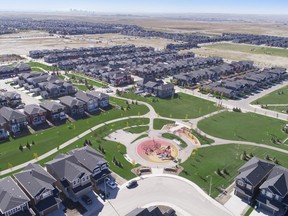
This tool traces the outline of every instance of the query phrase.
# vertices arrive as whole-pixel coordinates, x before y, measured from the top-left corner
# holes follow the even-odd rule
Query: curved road
[[[100,214],[100,216],[113,215],[126,215],[137,207],[146,207],[155,205],[157,203],[168,206],[173,207],[179,216],[212,216],[230,216],[234,215],[223,206],[203,192],[197,185],[181,177],[170,175],[148,175],[138,179],[138,186],[132,189],[127,189],[123,184],[115,199],[111,200],[105,204],[103,209]]]

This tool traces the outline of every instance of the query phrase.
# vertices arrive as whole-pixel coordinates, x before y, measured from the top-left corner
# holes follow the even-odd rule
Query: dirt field
[[[211,56],[219,56],[225,58],[223,59],[232,60],[250,60],[256,62],[254,63],[258,65],[261,67],[265,67],[278,66],[288,68],[288,63],[287,58],[283,57],[267,55],[257,54],[252,54],[245,52],[229,50],[227,50],[212,48],[203,47],[199,49],[193,49],[192,51],[200,56],[206,56],[204,57]]]
[[[0,54],[12,54],[27,55],[30,50],[40,49],[58,49],[71,48],[88,47],[92,47],[96,46],[103,47],[119,45],[135,44],[137,46],[151,46],[157,49],[163,49],[168,43],[172,43],[174,41],[164,39],[154,38],[150,39],[137,37],[127,36],[122,35],[118,34],[111,34],[89,35],[71,36],[63,38],[56,36],[49,36],[49,34],[44,32],[34,31],[28,32],[23,32],[15,34],[5,35],[0,36]]]

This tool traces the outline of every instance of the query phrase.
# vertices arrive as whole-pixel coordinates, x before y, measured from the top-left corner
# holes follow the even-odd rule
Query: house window
[[[273,194],[271,192],[267,191],[266,192],[266,196],[270,198],[273,198]]]
[[[89,176],[86,176],[87,181],[89,178]]]
[[[252,188],[252,186],[248,184],[247,183],[246,188],[249,190],[253,189]]]
[[[73,181],[74,186],[77,182],[75,181]]]
[[[244,182],[242,180],[238,180],[237,183],[238,185],[243,187],[244,186]]]
[[[279,198],[279,195],[275,195],[275,199],[278,200],[279,200],[280,196]]]

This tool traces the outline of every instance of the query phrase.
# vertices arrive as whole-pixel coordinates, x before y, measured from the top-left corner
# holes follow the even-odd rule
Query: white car
[[[111,188],[111,189],[115,189],[117,187],[117,183],[113,180],[111,180],[108,178],[106,178],[105,181],[107,186]]]

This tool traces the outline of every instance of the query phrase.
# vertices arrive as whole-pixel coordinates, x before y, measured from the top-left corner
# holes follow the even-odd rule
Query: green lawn
[[[89,90],[88,89],[87,86],[83,85],[76,85],[78,84],[74,85],[76,87],[80,90],[85,91]]]
[[[171,124],[175,123],[175,121],[162,119],[154,119],[153,124],[154,129],[157,130],[161,130],[163,126],[167,124]]]
[[[133,143],[138,140],[143,138],[148,137],[148,134],[143,134],[141,135],[131,142],[132,143]]]
[[[85,76],[83,76],[75,74],[67,74],[67,75],[71,80],[73,76],[74,77],[76,78],[76,81],[83,80],[83,84],[84,84],[84,80],[86,79],[88,84],[92,85],[93,86],[99,87],[103,87],[103,85],[105,85],[100,82],[93,80],[88,79],[90,78],[85,78]]]
[[[31,71],[38,71],[40,70],[36,68],[38,67],[39,68],[41,68],[46,71],[50,71],[57,70],[57,68],[55,67],[44,64],[37,62],[29,62],[26,64],[29,64],[32,69],[33,66],[33,70]]]
[[[116,109],[112,109],[101,113],[101,114],[85,119],[77,121],[71,124],[71,123],[64,124],[59,126],[42,131],[40,131],[34,134],[16,139],[9,138],[11,140],[0,144],[0,170],[8,169],[8,162],[14,166],[22,163],[29,160],[34,159],[33,154],[37,153],[39,157],[41,155],[56,147],[70,139],[78,135],[88,129],[94,126],[107,121],[119,118],[119,117],[134,116],[138,115],[139,113],[144,114],[148,112],[148,107],[141,105],[130,105],[131,109],[127,111]],[[32,143],[33,140],[36,145],[31,146],[31,150],[25,149],[22,153],[19,149],[19,145],[25,146],[27,142]],[[123,101],[118,99],[114,99],[119,101],[119,103],[123,103]]]
[[[271,158],[275,157],[281,163],[279,164],[287,168],[288,166],[287,154],[275,151],[257,147],[244,145],[230,144],[229,145],[211,146],[212,147],[200,148],[198,149],[195,154],[193,153],[188,160],[181,164],[184,168],[184,172],[181,172],[180,176],[187,178],[195,183],[208,193],[210,184],[210,179],[209,175],[213,176],[212,177],[212,197],[216,197],[220,192],[217,188],[221,187],[226,188],[233,182],[235,177],[238,173],[237,171],[246,161],[240,159],[242,155],[245,150],[247,155],[251,153],[259,158],[264,159],[267,155]],[[229,175],[224,175],[224,177],[219,176],[214,172],[218,169],[222,170],[225,169],[228,171]]]
[[[260,98],[255,101],[253,101],[253,104],[284,104],[288,104],[288,86],[285,87],[270,93]],[[283,91],[283,95],[282,93]]]
[[[178,97],[176,94],[175,98],[169,99],[163,99],[152,97],[147,98],[137,95],[132,92],[122,94],[123,97],[146,102],[152,105],[157,113],[161,116],[179,119],[187,119],[196,118],[216,111],[220,108],[214,106],[215,103],[183,93],[178,93]],[[157,101],[153,102],[153,100],[154,99]]]
[[[281,120],[260,115],[253,113],[223,112],[203,120],[198,123],[198,127],[204,132],[213,136],[226,139],[233,140],[249,141],[259,143],[268,144],[272,144],[271,138],[274,137],[278,138],[281,140],[287,139],[288,135],[281,130],[285,126],[286,122]],[[286,148],[286,146],[276,145],[278,147],[282,147]]]
[[[167,139],[173,140],[173,139],[177,140],[181,143],[180,146],[182,149],[187,147],[187,143],[179,137],[173,134],[169,133],[163,133],[162,136],[163,137]]]
[[[52,160],[56,155],[60,153],[65,153],[73,149],[78,147],[82,147],[85,139],[92,141],[92,147],[98,150],[99,145],[104,148],[105,152],[105,159],[109,162],[109,166],[111,170],[112,170],[121,176],[126,179],[130,179],[136,177],[130,170],[134,167],[124,158],[123,154],[126,154],[126,150],[125,146],[119,143],[105,140],[104,138],[111,133],[122,128],[126,127],[127,123],[132,126],[133,125],[140,125],[149,123],[149,118],[140,118],[136,119],[132,119],[124,120],[114,123],[108,124],[96,130],[65,148],[59,150],[57,154],[52,155],[50,157],[38,162],[43,165],[48,161]],[[116,160],[121,162],[123,168],[118,167],[113,164],[112,160],[115,155]]]
[[[278,112],[284,113],[288,114],[288,106],[268,106],[268,107],[264,109],[267,109],[272,110]]]
[[[214,140],[204,136],[200,134],[196,131],[192,129],[191,131],[193,135],[197,138],[201,145],[206,144],[210,144],[214,142]]]
[[[216,44],[206,45],[202,47],[217,49],[233,51],[237,51],[254,54],[259,54],[270,55],[275,56],[288,57],[288,50],[286,49],[276,48],[266,47],[262,47],[254,45],[235,44],[233,43],[218,43],[220,44]]]
[[[131,133],[137,134],[145,132],[148,130],[149,130],[149,126],[139,126],[135,127],[132,127],[125,129],[124,130]]]

